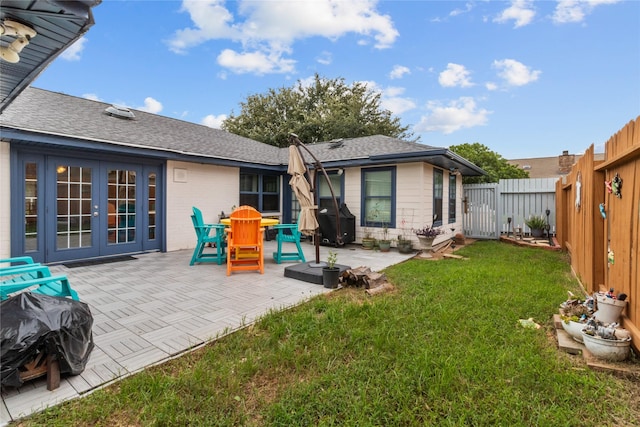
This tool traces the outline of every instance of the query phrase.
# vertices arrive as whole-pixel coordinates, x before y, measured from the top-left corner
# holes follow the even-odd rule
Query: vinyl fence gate
[[[551,231],[555,234],[555,189],[558,178],[529,178],[525,179],[502,179],[499,183],[481,184],[463,184],[463,230],[465,235],[477,239],[499,239],[501,234],[509,231],[513,232],[515,227],[522,227],[524,232],[530,231],[524,224],[525,220],[533,215],[542,216],[549,212],[548,220]],[[509,224],[509,217],[513,221]]]
[[[465,236],[478,239],[500,239],[500,225],[502,222],[500,205],[500,191],[499,184],[495,183],[489,184],[468,184],[463,186],[463,232]]]

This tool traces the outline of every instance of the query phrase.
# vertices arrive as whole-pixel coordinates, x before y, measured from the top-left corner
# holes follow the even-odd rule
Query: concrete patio
[[[71,268],[60,265],[51,266],[52,274],[66,274],[81,300],[89,305],[94,319],[93,328],[94,349],[82,374],[62,377],[60,387],[48,392],[45,377],[26,382],[21,388],[2,390],[2,404],[0,408],[0,426],[68,400],[80,397],[150,366],[164,362],[250,324],[271,310],[285,309],[302,303],[317,295],[331,291],[319,285],[284,277],[284,268],[292,263],[275,264],[271,255],[275,248],[275,241],[266,241],[265,246],[265,273],[249,272],[235,273],[227,277],[225,265],[209,264],[188,265],[193,251],[185,250],[168,253],[151,253],[136,255],[134,260]],[[363,250],[359,245],[348,245],[342,248],[320,247],[320,260],[326,260],[329,249],[338,251],[338,263],[352,267],[365,266],[377,271],[412,257],[393,250],[387,253]],[[307,261],[315,261],[315,246],[304,242],[303,247]]]

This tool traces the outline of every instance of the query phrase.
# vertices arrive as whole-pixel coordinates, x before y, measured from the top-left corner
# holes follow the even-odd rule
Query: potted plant
[[[425,227],[418,229],[413,230],[420,242],[424,250],[431,250],[432,246],[434,240],[438,235],[443,234],[443,231],[439,228],[431,226],[425,226]]]
[[[531,237],[543,237],[545,227],[547,223],[543,215],[539,216],[533,215],[525,220],[525,225],[531,229]]]
[[[363,227],[364,236],[362,239],[362,248],[366,250],[372,250],[375,244],[376,240],[376,239],[372,237],[372,233],[370,229],[366,227],[364,229]]]
[[[401,235],[398,235],[397,244],[398,250],[400,253],[407,254],[412,252],[413,250],[412,246],[413,242],[405,236],[403,234],[399,234]]]
[[[329,251],[327,259],[327,266],[323,268],[323,286],[326,288],[334,289],[338,287],[340,269],[335,266],[337,259],[337,252]]]
[[[381,252],[389,252],[390,250],[391,245],[391,241],[388,237],[388,227],[386,223],[383,226],[382,233],[382,237],[383,238],[378,241],[378,246]]]
[[[379,214],[379,209],[376,207],[372,207],[367,213],[365,220],[365,227],[363,228],[364,236],[362,240],[362,248],[366,250],[372,250],[377,243],[377,241],[372,235],[371,224],[375,222]]]

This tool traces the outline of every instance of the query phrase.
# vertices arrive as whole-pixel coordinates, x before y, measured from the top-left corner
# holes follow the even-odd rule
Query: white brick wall
[[[195,232],[191,221],[192,207],[196,206],[202,211],[204,222],[209,223],[217,223],[219,214],[223,211],[228,215],[231,211],[231,207],[239,205],[239,169],[235,167],[226,167],[193,163],[169,161],[167,165],[167,188],[166,197],[167,207],[166,230],[167,251],[194,248],[196,241]]]
[[[10,144],[0,140],[0,258],[6,258],[10,256],[10,240],[11,236],[10,225],[10,161],[9,157],[10,149]]]

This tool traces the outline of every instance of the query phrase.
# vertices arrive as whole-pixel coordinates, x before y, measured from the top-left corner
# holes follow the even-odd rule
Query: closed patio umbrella
[[[300,204],[301,212],[298,222],[298,228],[301,233],[308,235],[313,235],[318,227],[318,222],[314,210],[315,209],[311,187],[305,175],[307,170],[304,162],[298,149],[295,145],[289,145],[289,163],[287,172],[292,176],[289,183],[297,198]]]

